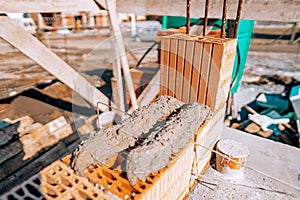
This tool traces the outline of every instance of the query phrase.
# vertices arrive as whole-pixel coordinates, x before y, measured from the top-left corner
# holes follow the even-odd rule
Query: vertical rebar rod
[[[237,37],[238,27],[240,19],[241,13],[243,2],[243,0],[239,0],[237,13],[235,23],[235,28],[233,38],[236,38]]]
[[[190,14],[191,0],[187,0],[187,4],[186,17],[186,34],[189,34],[190,24]]]
[[[225,28],[227,16],[228,0],[224,0],[223,7],[222,21],[221,34],[221,38],[225,38],[226,37]]]
[[[206,30],[208,25],[208,12],[210,0],[206,0],[205,9],[204,25],[203,30],[203,36],[207,35],[206,34]]]

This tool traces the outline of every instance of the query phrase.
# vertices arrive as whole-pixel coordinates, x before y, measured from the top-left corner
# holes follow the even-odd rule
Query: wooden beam
[[[93,105],[96,106],[97,102],[100,101],[106,104],[110,104],[110,100],[79,73],[67,64],[53,52],[45,46],[38,40],[12,20],[5,16],[0,16],[0,26],[4,28],[0,28],[0,37],[1,37],[37,63],[46,70],[55,76],[64,83],[71,88]],[[103,111],[109,110],[107,106],[99,105],[99,109]]]
[[[123,73],[129,92],[131,101],[131,103],[134,109],[138,109],[138,105],[135,93],[131,76],[129,69],[129,66],[127,57],[123,40],[121,30],[118,19],[116,9],[116,0],[108,0],[106,1],[109,14],[109,16],[113,32],[113,35],[116,42],[117,55],[120,56],[116,59],[120,59],[122,65]]]
[[[152,79],[148,84],[147,86],[140,95],[137,101],[140,106],[144,106],[148,104],[159,94],[160,90],[160,70],[158,70]],[[127,112],[131,114],[134,110],[133,107],[131,107]]]
[[[262,21],[278,21],[295,22],[300,21],[300,7],[299,0],[288,0],[290,1],[282,0],[265,0],[261,1],[253,0],[248,0],[244,2],[241,17],[241,19],[248,19]],[[117,2],[117,11],[121,13],[134,13],[138,15],[159,15],[182,16],[186,16],[186,1],[180,0],[123,0]],[[192,0],[191,7],[191,17],[198,18],[204,18],[205,10],[205,0]],[[222,4],[223,0],[212,0],[209,7],[208,18],[222,18]],[[229,0],[229,7],[227,17],[229,19],[235,19],[238,6],[238,0]]]

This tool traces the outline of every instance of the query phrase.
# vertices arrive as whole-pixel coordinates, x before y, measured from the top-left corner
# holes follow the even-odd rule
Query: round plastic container
[[[220,140],[217,144],[217,151],[224,155],[228,156],[230,158],[235,161],[233,161],[229,160],[229,159],[218,154],[216,154],[216,165],[217,171],[218,171],[224,175],[224,176],[234,178],[238,178],[243,177],[244,171],[244,167],[238,164],[238,163],[242,164],[246,164],[245,163],[249,154],[248,148],[243,144],[239,142],[233,140],[229,140],[227,139],[225,140]]]

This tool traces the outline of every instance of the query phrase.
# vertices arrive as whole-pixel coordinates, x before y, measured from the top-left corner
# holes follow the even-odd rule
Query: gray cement
[[[130,147],[134,146],[136,142],[140,137],[144,137],[144,134],[149,132],[150,129],[156,124],[158,120],[166,115],[170,114],[174,110],[180,107],[183,103],[174,98],[166,96],[161,96],[153,103],[138,109],[132,113],[132,117],[125,120],[122,123],[115,126],[103,129],[97,132],[92,133],[90,137],[82,142],[74,153],[72,159],[71,166],[77,173],[82,175],[86,167],[98,163],[104,164],[106,160],[114,155],[119,152]]]
[[[84,170],[89,166],[98,163],[105,164],[106,160],[119,153],[123,155],[122,169],[127,173],[127,177],[131,184],[135,184],[138,179],[144,181],[149,173],[154,173],[168,165],[171,156],[187,145],[190,140],[194,138],[195,133],[199,127],[211,114],[209,107],[196,103],[184,104],[174,98],[166,96],[161,96],[153,103],[138,109],[132,115],[132,117],[125,120],[120,124],[92,133],[90,137],[82,142],[73,154],[71,166],[77,173],[83,175]]]
[[[193,103],[189,104],[185,104],[181,106],[178,112],[173,112],[170,117],[166,118],[164,123],[162,122],[158,122],[163,125],[157,130],[151,130],[150,136],[141,143],[138,147],[130,151],[128,155],[126,163],[126,167],[127,177],[131,183],[131,184],[135,184],[138,179],[144,181],[146,180],[148,174],[157,172],[159,170],[168,165],[170,157],[174,154],[178,153],[179,150],[183,148],[187,145],[189,141],[193,139],[195,133],[199,127],[205,120],[210,114],[210,110],[207,107],[197,103]]]

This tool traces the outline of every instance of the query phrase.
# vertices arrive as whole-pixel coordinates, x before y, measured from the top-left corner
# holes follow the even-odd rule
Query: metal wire
[[[186,34],[189,34],[190,24],[190,14],[191,0],[187,0],[187,4],[186,17],[187,17],[186,20]]]
[[[111,106],[105,103],[101,102],[98,101],[97,103],[97,114],[99,118],[100,112],[98,108],[99,106],[98,105],[101,104],[106,106],[110,108],[121,112],[131,117],[132,117],[132,115],[126,112]]]
[[[206,30],[208,25],[208,12],[210,1],[211,0],[206,0],[205,9],[204,25],[203,30],[203,36],[207,35],[206,34]]]
[[[235,28],[233,38],[236,38],[237,37],[238,27],[240,19],[241,13],[243,2],[243,0],[239,0],[237,13],[235,23]]]
[[[228,2],[228,0],[224,0],[223,7],[222,21],[221,34],[221,38],[225,38],[226,36],[225,28],[227,16]]]

